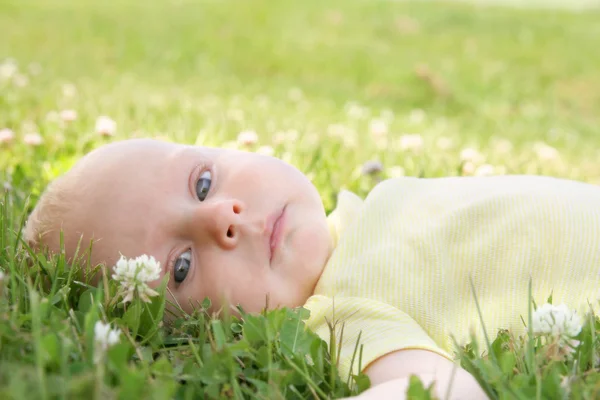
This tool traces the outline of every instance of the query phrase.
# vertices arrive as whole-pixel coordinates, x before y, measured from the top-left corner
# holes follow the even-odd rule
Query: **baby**
[[[171,299],[188,312],[205,297],[211,297],[216,308],[226,303],[239,304],[248,312],[257,312],[265,308],[267,296],[269,308],[305,306],[312,312],[307,325],[328,342],[327,320],[345,323],[341,357],[341,373],[358,372],[350,361],[358,338],[363,346],[362,366],[373,384],[360,398],[403,398],[411,374],[419,376],[426,384],[434,381],[437,395],[443,397],[450,386],[452,398],[473,399],[487,398],[472,376],[452,362],[453,338],[461,345],[469,341],[471,331],[480,339],[484,338],[472,288],[480,305],[487,332],[493,334],[504,327],[519,335],[526,332],[520,317],[527,318],[529,280],[535,302],[542,304],[551,293],[555,303],[565,302],[579,310],[596,297],[600,282],[600,186],[545,177],[513,176],[479,178],[395,179],[379,183],[364,201],[348,191],[340,192],[336,209],[327,217],[316,188],[299,170],[275,158],[227,149],[196,147],[149,140],[130,140],[106,145],[85,156],[68,173],[51,184],[31,215],[24,236],[33,246],[57,252],[61,229],[68,258],[72,257],[78,244],[94,241],[91,260],[111,268],[122,254],[129,258],[148,253],[161,262],[163,276],[168,273]]]

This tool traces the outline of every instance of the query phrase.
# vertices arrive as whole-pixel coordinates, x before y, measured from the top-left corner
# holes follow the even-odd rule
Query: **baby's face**
[[[75,210],[63,225],[67,246],[73,247],[83,233],[83,240],[94,239],[91,258],[112,268],[121,254],[128,258],[144,254],[152,255],[160,262],[163,273],[170,276],[169,287],[176,301],[188,312],[208,295],[217,307],[225,300],[233,304],[241,304],[247,312],[261,311],[269,295],[269,307],[302,305],[311,294],[331,251],[331,243],[324,210],[317,190],[307,178],[295,168],[275,158],[256,154],[224,149],[187,146],[147,140],[133,140],[108,145],[86,156],[75,168],[79,173],[74,176],[81,181],[83,202],[80,210]]]

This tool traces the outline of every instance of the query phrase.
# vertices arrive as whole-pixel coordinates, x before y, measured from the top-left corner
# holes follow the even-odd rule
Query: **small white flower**
[[[4,279],[5,275],[3,271],[1,269],[0,272],[0,285]]]
[[[27,133],[23,138],[23,142],[28,145],[31,146],[38,146],[42,144],[43,140],[42,136],[38,133]]]
[[[474,174],[476,170],[475,164],[470,161],[467,161],[463,163],[462,168],[462,174],[465,175],[474,175]]]
[[[558,150],[542,142],[539,142],[534,145],[533,149],[539,159],[543,161],[549,161],[557,159],[559,156]]]
[[[24,87],[28,85],[29,83],[29,79],[26,75],[18,73],[15,76],[14,74],[13,81],[14,85],[18,87]]]
[[[369,122],[369,130],[374,137],[379,137],[387,135],[388,131],[388,125],[384,120],[380,119],[375,119]]]
[[[0,144],[13,142],[14,137],[14,133],[11,129],[5,128],[1,129],[0,130]]]
[[[248,131],[243,131],[238,134],[237,140],[238,144],[242,145],[243,146],[250,146],[254,145],[259,142],[258,141],[258,136],[256,132],[255,131],[247,130]]]
[[[66,122],[71,122],[76,120],[77,118],[77,112],[74,110],[71,109],[67,109],[60,112],[60,119]]]
[[[107,116],[101,116],[96,119],[95,129],[97,133],[103,136],[114,136],[116,129],[117,125],[114,120]]]
[[[357,103],[353,102],[351,102],[346,105],[346,112],[349,117],[355,119],[361,119],[366,118],[369,113],[369,110],[365,107],[362,106]]]
[[[12,59],[8,59],[6,60],[0,64],[0,79],[11,79],[18,71],[18,67],[16,62]]]
[[[107,349],[119,342],[119,337],[121,332],[119,328],[111,329],[111,324],[105,324],[101,321],[97,321],[94,327],[94,340],[95,344],[94,353],[94,363],[96,364],[102,360]]]
[[[132,300],[136,291],[141,299],[146,302],[150,302],[149,297],[158,295],[157,292],[149,287],[147,283],[159,279],[161,270],[160,263],[152,256],[143,255],[133,259],[126,259],[123,255],[113,268],[115,273],[111,276],[122,285],[119,294],[124,294],[123,304]]]
[[[274,152],[274,151],[273,147],[266,145],[264,146],[260,146],[257,150],[256,152],[260,154],[269,156],[273,156]]]
[[[575,311],[569,309],[564,303],[557,306],[546,303],[535,310],[532,316],[532,328],[535,335],[546,335],[555,336],[567,339],[571,339],[579,334],[582,328],[582,321]]]
[[[463,162],[481,163],[483,161],[484,157],[479,151],[473,148],[466,148],[461,151],[460,156],[460,160]]]
[[[495,167],[489,164],[483,164],[475,169],[474,175],[477,176],[490,176],[495,174]]]
[[[388,169],[388,175],[393,178],[396,178],[405,176],[405,170],[403,167],[399,166],[393,166]]]
[[[417,152],[421,150],[424,145],[424,141],[421,135],[417,134],[407,134],[400,137],[397,145],[400,150]]]

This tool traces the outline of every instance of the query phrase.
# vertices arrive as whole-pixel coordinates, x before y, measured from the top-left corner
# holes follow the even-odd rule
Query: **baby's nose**
[[[241,215],[245,208],[242,202],[234,199],[229,199],[215,202],[205,209],[205,221],[206,225],[205,229],[210,238],[216,242],[221,247],[228,249],[234,248],[237,244],[240,236],[240,231]],[[199,208],[207,204],[198,204]]]

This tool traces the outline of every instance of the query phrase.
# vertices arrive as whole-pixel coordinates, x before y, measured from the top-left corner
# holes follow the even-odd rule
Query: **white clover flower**
[[[23,138],[23,142],[28,145],[31,146],[38,146],[42,144],[43,140],[42,136],[38,133],[27,133]]]
[[[474,174],[476,176],[490,176],[495,174],[495,167],[489,164],[483,164],[475,169]]]
[[[94,363],[97,364],[102,360],[107,349],[119,342],[119,337],[121,332],[119,328],[111,329],[111,324],[105,324],[101,321],[97,321],[94,327],[94,341],[95,345],[94,352]]]
[[[259,154],[270,156],[273,156],[275,152],[273,148],[273,147],[266,145],[262,146],[261,146],[255,151]]]
[[[18,74],[14,75],[13,80],[14,85],[18,87],[24,87],[28,85],[29,83],[29,78],[25,75],[20,73],[16,73]]]
[[[539,142],[534,145],[533,149],[539,159],[543,161],[549,161],[557,159],[559,157],[559,153],[557,149],[542,142]]]
[[[356,119],[361,119],[366,118],[369,113],[369,110],[365,107],[364,107],[359,104],[354,102],[349,102],[345,107],[347,115],[351,118]]]
[[[120,294],[124,294],[123,304],[132,300],[136,291],[139,297],[146,302],[150,302],[149,297],[159,295],[156,291],[150,288],[147,283],[159,279],[161,270],[160,263],[151,256],[143,255],[133,259],[126,259],[123,255],[113,268],[115,273],[111,277],[119,282],[121,286]]]
[[[256,132],[251,130],[246,130],[248,131],[243,131],[238,134],[237,140],[238,144],[239,144],[243,146],[250,146],[254,145],[259,142],[258,141],[258,136]]]
[[[460,156],[460,160],[463,162],[481,163],[484,159],[484,156],[477,150],[473,148],[466,148],[461,151]]]
[[[18,66],[16,62],[12,59],[8,59],[6,60],[0,64],[0,78],[5,80],[10,79],[18,72]]]
[[[101,116],[96,119],[95,129],[97,133],[103,136],[114,136],[117,126],[116,122],[108,116]]]
[[[60,119],[65,122],[71,122],[76,120],[77,118],[77,112],[71,109],[67,109],[60,112]]]
[[[0,144],[13,142],[14,137],[14,133],[11,129],[5,128],[1,129],[0,130]]]
[[[369,130],[374,137],[379,137],[387,135],[388,131],[388,125],[384,120],[380,119],[375,119],[370,121],[369,126]]]
[[[470,161],[467,161],[462,164],[462,174],[465,175],[474,175],[476,168],[474,163]]]
[[[388,173],[389,177],[394,178],[402,177],[405,176],[405,170],[403,167],[399,166],[393,166],[388,169]]]
[[[397,143],[397,147],[401,150],[407,151],[412,151],[416,152],[421,150],[424,145],[424,141],[421,135],[417,134],[407,134],[400,137]]]
[[[557,306],[546,303],[535,310],[532,316],[532,328],[535,335],[544,335],[555,336],[567,339],[571,339],[579,334],[582,328],[582,321],[579,315],[574,311],[569,309],[564,303]]]

